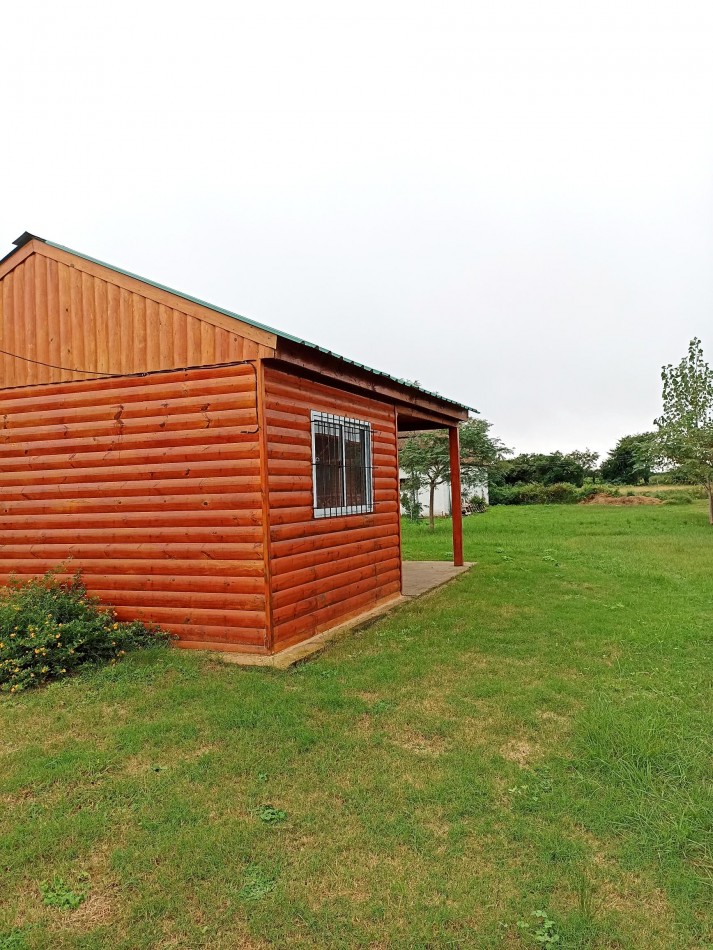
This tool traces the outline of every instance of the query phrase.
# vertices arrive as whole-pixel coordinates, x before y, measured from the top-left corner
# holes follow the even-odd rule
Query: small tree
[[[648,485],[655,464],[656,448],[656,433],[652,432],[623,436],[608,454],[601,467],[601,475],[603,480],[621,484],[637,484],[641,481]]]
[[[584,466],[575,453],[564,454],[558,451],[546,456],[547,462],[541,480],[543,484],[548,485],[564,483],[571,483],[580,488],[583,484],[586,472]]]
[[[595,482],[597,473],[596,465],[599,458],[599,453],[593,451],[586,447],[584,450],[577,450],[568,454],[571,458],[582,467],[585,477],[590,478]]]
[[[401,504],[408,518],[414,521],[418,521],[421,517],[421,504],[419,500],[420,489],[424,486],[425,481],[422,475],[415,471],[410,471],[401,485]]]
[[[420,477],[429,490],[429,525],[434,528],[434,506],[435,490],[439,485],[450,481],[449,437],[446,429],[420,431],[407,438],[400,451],[400,466],[413,478]],[[483,419],[478,418],[469,420],[460,426],[460,456],[461,478],[464,493],[475,488],[484,479],[486,471],[496,460],[509,451],[500,441],[489,434],[491,424]]]
[[[704,360],[701,342],[697,337],[690,341],[687,355],[676,367],[670,364],[661,368],[662,387],[663,413],[655,422],[658,428],[658,446],[663,459],[680,467],[690,475],[691,480],[702,484],[708,495],[709,521],[713,526],[713,371]]]

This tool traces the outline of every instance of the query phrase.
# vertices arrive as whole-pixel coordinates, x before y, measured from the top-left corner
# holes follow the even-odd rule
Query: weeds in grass
[[[271,804],[262,804],[257,809],[257,814],[261,822],[270,825],[275,825],[287,820],[287,813],[283,809],[277,808]]]
[[[4,935],[0,934],[0,950],[27,950],[27,944],[23,933],[19,928],[14,928]]]
[[[593,889],[591,883],[583,872],[579,871],[575,876],[576,891],[579,911],[584,918],[591,918],[593,910]]]
[[[239,893],[239,897],[245,901],[256,901],[261,899],[271,893],[276,888],[276,880],[258,865],[250,865],[245,872],[243,885]]]
[[[78,890],[73,890],[65,881],[58,877],[54,877],[50,882],[41,882],[39,887],[43,902],[47,906],[65,910],[76,910],[86,899],[89,887],[85,886]],[[86,882],[86,877],[81,880]]]
[[[553,791],[553,781],[546,767],[540,769],[532,772],[530,781],[515,786],[508,789],[511,794],[524,805],[529,806],[534,806],[540,803],[544,797]]]
[[[561,937],[557,929],[555,922],[549,917],[548,913],[542,910],[536,910],[530,915],[536,919],[532,922],[522,919],[518,920],[517,925],[520,929],[528,934],[534,942],[544,947],[549,947],[561,944]]]

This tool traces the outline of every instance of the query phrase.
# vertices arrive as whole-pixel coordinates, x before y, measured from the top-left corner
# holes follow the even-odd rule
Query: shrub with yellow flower
[[[37,685],[71,674],[84,664],[114,662],[132,650],[149,645],[165,644],[169,638],[166,633],[137,621],[117,622],[113,611],[103,606],[88,594],[78,575],[69,581],[60,581],[52,571],[40,579],[14,583],[0,590],[0,691],[15,693],[31,685]]]

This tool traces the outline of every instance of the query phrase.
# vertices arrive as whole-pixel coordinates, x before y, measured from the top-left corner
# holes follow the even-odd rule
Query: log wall
[[[277,651],[365,611],[401,593],[397,440],[394,405],[366,398],[265,366],[264,401],[270,529],[269,534],[273,647]],[[315,519],[313,509],[312,480],[311,409],[371,422],[374,474],[374,509],[372,513]]]
[[[268,644],[259,441],[256,400],[257,367],[247,364],[37,386],[0,391],[0,581],[40,574],[66,560],[69,573],[81,568],[89,590],[117,608],[119,617],[157,622],[181,637],[184,645],[265,651]]]

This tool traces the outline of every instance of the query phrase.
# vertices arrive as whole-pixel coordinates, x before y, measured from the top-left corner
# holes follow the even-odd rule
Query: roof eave
[[[299,368],[305,372],[347,385],[350,389],[360,391],[395,403],[401,410],[423,415],[425,419],[445,425],[451,425],[467,420],[471,412],[478,411],[457,402],[427,391],[343,357],[323,348],[280,335],[275,355],[276,360]]]

